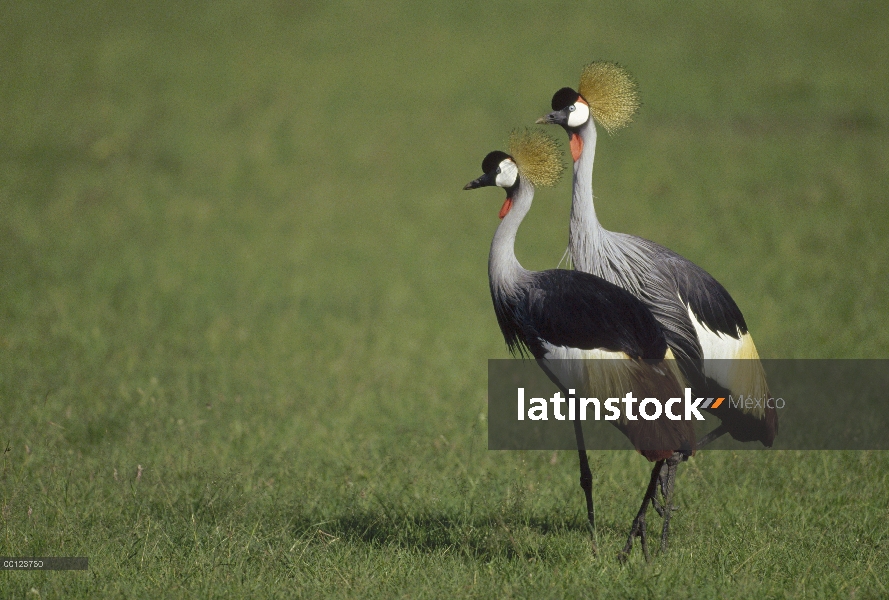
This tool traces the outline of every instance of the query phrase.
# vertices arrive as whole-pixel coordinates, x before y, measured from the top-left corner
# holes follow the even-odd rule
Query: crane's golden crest
[[[516,129],[510,134],[509,143],[509,153],[513,158],[522,176],[536,187],[553,186],[558,182],[564,169],[561,157],[562,153],[555,139],[539,130],[525,129]]]
[[[636,82],[626,70],[615,63],[600,61],[587,64],[582,72],[578,91],[589,104],[594,118],[607,132],[611,133],[628,125],[639,108],[640,103],[638,90]]]

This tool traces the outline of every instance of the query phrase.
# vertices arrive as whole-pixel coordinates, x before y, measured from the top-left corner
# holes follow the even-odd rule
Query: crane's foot
[[[650,554],[648,549],[647,540],[645,515],[647,507],[644,503],[642,508],[634,520],[626,543],[623,549],[618,555],[618,560],[622,563],[626,562],[632,549],[633,541],[637,536],[640,540],[643,552],[646,562],[651,562]]]
[[[646,530],[646,515],[649,503],[655,498],[660,471],[665,462],[663,459],[657,462],[652,470],[651,478],[639,511],[634,520],[625,546],[618,556],[619,562],[625,562],[631,552],[634,539],[639,537],[645,559],[650,562],[651,558],[648,548]]]

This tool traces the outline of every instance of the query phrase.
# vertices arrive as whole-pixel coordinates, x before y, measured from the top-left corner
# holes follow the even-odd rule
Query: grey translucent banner
[[[662,412],[650,422],[667,424],[666,405],[673,396],[671,415],[685,419],[686,383],[693,403],[702,398],[696,409],[705,420],[699,422],[692,410],[690,417],[698,441],[719,425],[729,412],[760,418],[769,409],[777,418],[777,431],[772,444],[773,449],[802,450],[889,450],[889,360],[827,359],[775,359],[758,361],[730,360],[704,361],[700,369],[712,377],[691,384],[692,375],[679,381],[664,371],[675,372],[660,364],[654,378],[641,383],[627,371],[627,360],[555,360],[540,364],[534,360],[489,360],[488,401],[488,448],[494,450],[576,450],[574,423],[569,417],[580,420],[581,400],[586,398],[586,419],[581,422],[587,449],[598,450],[633,449],[626,435],[615,426],[619,421],[605,421],[607,398],[619,400],[610,404],[621,409],[621,418],[626,424],[626,393],[638,401],[630,404],[638,420],[641,401],[649,397],[660,402],[646,405],[647,416],[655,416],[659,405]],[[765,449],[761,441],[739,442],[726,434],[708,445],[706,449]],[[599,401],[599,420],[595,419],[593,396]],[[569,415],[568,391],[574,400],[574,408]],[[715,381],[732,382],[734,387],[720,387]],[[544,368],[563,385],[558,388]]]
[[[0,557],[0,570],[88,570],[88,557]]]

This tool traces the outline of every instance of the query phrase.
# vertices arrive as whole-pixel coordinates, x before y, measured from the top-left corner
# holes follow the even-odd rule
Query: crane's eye
[[[499,166],[496,170],[496,174],[501,174],[501,172],[502,172],[500,167]]]
[[[574,112],[576,110],[576,106],[574,105],[570,105],[568,108],[569,112]]]

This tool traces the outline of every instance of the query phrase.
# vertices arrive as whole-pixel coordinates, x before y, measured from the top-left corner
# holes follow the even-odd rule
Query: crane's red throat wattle
[[[576,162],[580,158],[583,147],[583,140],[577,133],[573,132],[570,135],[569,145],[573,160]]]
[[[507,197],[499,213],[499,218],[502,219],[508,214],[512,207],[513,202],[511,198]]]

